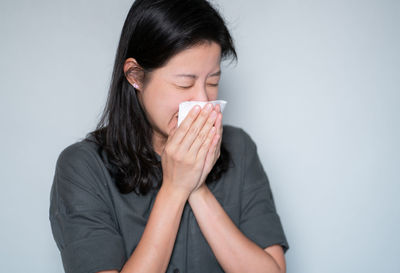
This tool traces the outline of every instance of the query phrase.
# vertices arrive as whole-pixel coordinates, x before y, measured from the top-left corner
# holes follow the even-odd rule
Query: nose
[[[194,93],[192,99],[192,100],[197,101],[209,101],[209,99],[206,90],[205,86],[200,86],[194,89]]]

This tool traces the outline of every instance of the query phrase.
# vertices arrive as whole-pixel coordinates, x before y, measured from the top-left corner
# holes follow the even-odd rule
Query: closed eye
[[[193,85],[189,86],[176,86],[179,88],[184,89],[188,89],[194,86],[191,86]],[[220,84],[216,83],[218,84],[206,84],[209,86],[216,87]]]
[[[188,89],[192,87],[192,85],[190,86],[181,86],[177,85],[178,88],[184,89]]]

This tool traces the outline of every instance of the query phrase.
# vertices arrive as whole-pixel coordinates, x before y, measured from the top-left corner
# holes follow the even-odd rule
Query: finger
[[[214,142],[218,143],[220,138],[216,135],[215,134],[211,143],[205,159],[203,170],[201,182],[202,181],[206,179],[203,177],[207,177],[210,172],[215,164],[217,160],[216,153],[217,149],[219,149],[218,147],[216,148],[215,146],[219,145]]]
[[[177,129],[177,126],[175,126],[175,127],[171,129],[170,133],[168,134],[168,138],[172,138],[174,136]]]
[[[217,158],[216,157],[217,153],[218,155],[219,146],[220,142],[221,144],[222,137],[219,135],[215,135],[214,139],[211,145],[210,149],[209,153],[210,152],[213,157],[214,155],[214,162],[215,162]]]
[[[216,134],[219,135],[219,140],[217,144],[217,150],[219,151],[221,146],[223,130],[222,118],[222,114],[220,112],[216,121],[215,125],[217,129],[217,130]],[[218,157],[217,154],[216,156]]]
[[[214,155],[215,161],[217,161],[221,153],[221,146],[222,140],[222,136],[219,136],[217,142],[215,151]]]
[[[201,146],[197,154],[197,155],[196,159],[201,162],[204,162],[211,144],[212,144],[215,136],[216,131],[216,127],[212,127],[206,139]]]
[[[213,109],[213,104],[209,103],[205,105],[205,106],[201,111],[194,122],[192,123],[185,136],[182,140],[180,144],[180,148],[184,151],[188,151],[191,146],[206,122],[209,116]]]
[[[223,127],[222,122],[222,114],[220,113],[219,112],[215,122],[215,126],[217,129],[217,134],[221,136],[222,136]]]
[[[189,149],[189,152],[195,154],[197,154],[198,151],[201,146],[206,139],[208,135],[210,130],[214,127],[215,121],[217,118],[217,112],[213,111],[212,111],[203,127],[199,133],[197,137],[193,142]]]
[[[218,143],[220,143],[220,139],[221,139],[219,135],[214,135],[212,142],[210,145],[209,150],[208,150],[205,162],[205,166],[204,170],[207,172],[210,172],[218,158],[217,157],[219,146],[218,148]]]
[[[221,108],[220,104],[217,104],[215,107],[215,108],[217,112],[221,112]]]
[[[195,105],[189,112],[185,119],[184,119],[180,125],[176,130],[173,138],[171,138],[171,143],[174,144],[179,144],[185,136],[187,132],[191,126],[198,116],[201,110],[201,108],[199,105]]]

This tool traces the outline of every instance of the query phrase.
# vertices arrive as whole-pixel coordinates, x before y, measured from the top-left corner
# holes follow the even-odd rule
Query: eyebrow
[[[173,76],[180,77],[187,77],[195,79],[199,77],[198,76],[193,74],[177,74]],[[218,71],[210,75],[209,76],[209,77],[220,76],[222,74],[221,70]]]

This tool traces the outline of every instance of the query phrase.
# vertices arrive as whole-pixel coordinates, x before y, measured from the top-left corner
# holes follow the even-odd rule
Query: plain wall
[[[228,101],[223,122],[244,128],[257,143],[259,153],[270,181],[277,207],[290,247],[286,255],[288,272],[298,273],[373,272],[400,272],[400,216],[399,186],[400,146],[400,2],[380,0],[282,1],[256,1],[222,0],[216,2],[226,19],[236,43],[239,59],[236,65],[224,66],[219,97]],[[123,23],[132,1],[116,1],[2,0],[0,4],[0,111],[1,127],[0,180],[2,184],[0,206],[2,221],[0,237],[0,272],[33,272],[48,273],[63,272],[60,255],[52,236],[48,218],[49,196],[56,160],[62,149],[80,139],[95,126],[105,102],[116,48]]]

